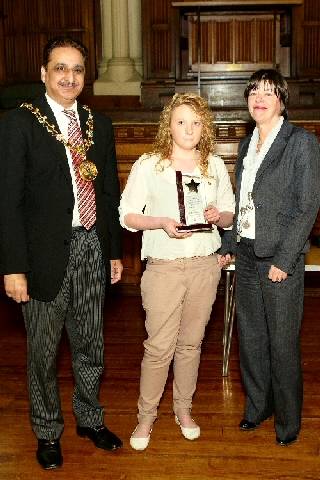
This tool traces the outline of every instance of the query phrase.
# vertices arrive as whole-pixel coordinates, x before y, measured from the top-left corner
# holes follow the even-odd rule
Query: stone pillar
[[[103,61],[99,67],[99,78],[93,85],[95,95],[140,95],[141,76],[134,66],[141,68],[141,0],[101,0],[101,10],[103,49],[103,60],[105,60],[105,65]],[[112,31],[111,48],[110,47],[110,31]],[[112,56],[106,63],[111,50]],[[110,12],[112,28],[110,29]],[[132,54],[135,58],[130,58]]]
[[[99,77],[105,73],[107,69],[108,62],[112,57],[112,25],[111,2],[113,0],[100,0],[101,15],[102,53],[102,59],[98,67]]]
[[[143,76],[142,48],[142,43],[141,20],[141,0],[129,0],[128,3],[129,27],[129,42],[130,56],[134,62],[135,68],[140,75]]]

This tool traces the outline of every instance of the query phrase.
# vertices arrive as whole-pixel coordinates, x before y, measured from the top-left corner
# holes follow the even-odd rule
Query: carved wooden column
[[[130,21],[129,16],[128,0],[102,0],[101,4],[102,16],[101,14],[103,37],[103,61],[98,72],[102,74],[94,84],[94,94],[99,95],[140,95],[140,87],[141,77],[135,67],[135,61],[139,64],[139,57],[141,60],[141,45],[139,42],[139,38],[141,30],[140,0],[130,0]],[[111,14],[112,34],[112,38],[110,39],[110,16]],[[134,59],[131,58],[131,54],[135,55]],[[107,60],[111,52],[111,59]],[[110,53],[110,41],[112,44]],[[136,30],[140,28],[140,33]]]

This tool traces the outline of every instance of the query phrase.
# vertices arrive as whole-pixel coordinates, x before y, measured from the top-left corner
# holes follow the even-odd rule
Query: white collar
[[[257,168],[258,165],[260,165],[278,134],[282,126],[284,119],[282,115],[276,124],[268,134],[259,152],[257,154],[256,149],[259,137],[258,129],[256,126],[253,132],[250,142],[247,154],[243,162],[245,168]]]
[[[64,107],[53,99],[46,93],[45,92],[45,96],[48,103],[53,112],[56,114],[62,113],[67,108]],[[76,99],[72,106],[68,108],[67,110],[73,110],[77,115],[77,102]]]

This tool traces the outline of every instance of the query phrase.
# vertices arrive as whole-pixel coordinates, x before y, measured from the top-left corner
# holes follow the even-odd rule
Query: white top
[[[137,231],[128,227],[124,222],[124,217],[129,213],[144,214],[148,216],[163,217],[168,217],[180,222],[180,218],[176,182],[176,172],[171,166],[167,166],[163,171],[159,171],[156,167],[158,156],[144,154],[134,163],[125,188],[122,194],[119,208],[121,225],[131,231]],[[191,236],[183,239],[170,238],[163,229],[147,230],[143,231],[141,258],[144,259],[148,257],[173,260],[172,259],[199,256],[207,256],[217,251],[221,244],[221,240],[217,227],[213,225],[212,231],[194,232]],[[200,170],[197,166],[192,174],[201,178],[199,190],[202,198],[206,205],[211,204],[217,207],[220,212],[225,211],[234,212],[234,197],[229,175],[222,159],[217,156],[209,155],[209,177],[202,176]]]
[[[62,105],[58,103],[46,94],[46,98],[49,105],[53,112],[59,127],[61,134],[68,140],[68,130],[69,118],[62,112],[66,109]],[[65,148],[72,181],[73,192],[74,196],[74,204],[72,224],[73,227],[81,226],[80,218],[79,214],[78,201],[76,179],[71,156],[70,150],[66,147]],[[77,108],[77,102],[75,101],[73,105],[67,110],[74,110],[79,126],[80,124]]]
[[[237,223],[237,233],[242,237],[253,239],[255,239],[255,208],[252,196],[252,192],[257,172],[262,162],[281,128],[284,118],[281,116],[274,128],[270,131],[263,144],[259,152],[256,152],[257,144],[259,137],[258,128],[255,126],[249,145],[247,154],[243,161],[243,170],[241,179],[241,183],[239,207],[239,211]]]

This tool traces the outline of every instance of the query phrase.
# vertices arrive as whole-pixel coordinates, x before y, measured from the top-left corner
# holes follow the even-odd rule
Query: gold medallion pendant
[[[98,173],[97,167],[96,167],[95,163],[92,162],[88,160],[85,160],[80,163],[79,168],[78,166],[80,176],[83,180],[88,181],[92,181],[97,177]]]

